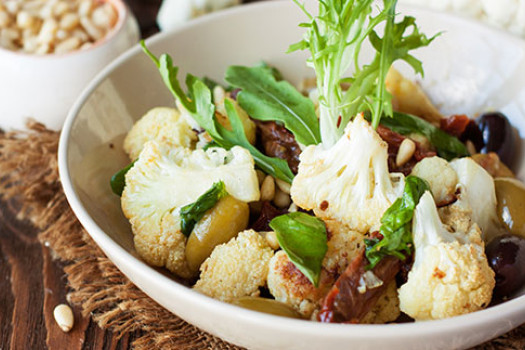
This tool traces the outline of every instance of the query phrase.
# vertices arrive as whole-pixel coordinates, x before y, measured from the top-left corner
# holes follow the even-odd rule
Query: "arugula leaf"
[[[430,190],[427,182],[415,176],[408,176],[405,180],[404,192],[402,197],[398,198],[383,215],[381,222],[380,232],[383,237],[383,240],[375,239],[365,239],[366,251],[366,256],[370,263],[366,269],[372,269],[384,256],[393,256],[401,259],[405,259],[406,255],[411,254],[413,249],[412,228],[412,221],[414,210],[423,194]]]
[[[312,283],[316,287],[318,286],[321,270],[323,260],[327,250],[327,243],[326,228],[323,221],[315,217],[302,212],[295,212],[283,215],[274,218],[269,225],[275,231],[279,243],[281,247],[286,253],[292,262]]]
[[[195,226],[202,218],[209,209],[213,208],[218,201],[228,195],[223,181],[214,183],[210,189],[198,198],[195,202],[182,207],[180,211],[181,223],[181,232],[187,237],[189,237]]]
[[[265,61],[260,61],[257,65],[256,63],[256,67],[264,68],[268,70],[275,79],[276,81],[280,81],[283,80],[283,77],[281,73],[278,69],[273,66],[268,65]]]
[[[150,52],[142,40],[141,44],[145,52],[157,66],[165,84],[174,96],[194,119],[211,137],[217,146],[229,149],[237,145],[245,148],[250,152],[258,167],[265,172],[286,182],[291,183],[294,177],[286,161],[278,158],[267,156],[250,144],[246,137],[242,123],[231,102],[227,100],[225,102],[226,108],[232,129],[230,132],[218,122],[215,116],[215,106],[212,100],[212,94],[208,86],[198,78],[188,73],[186,79],[186,85],[188,89],[188,95],[186,95],[182,89],[177,78],[178,68],[173,66],[172,58],[168,54],[163,54],[158,58]],[[193,96],[192,100],[187,96]]]
[[[252,118],[265,121],[278,121],[283,122],[286,128],[292,132],[298,142],[305,145],[318,144],[321,140],[320,136],[318,119],[315,112],[315,107],[312,101],[300,93],[289,83],[285,81],[277,81],[272,70],[267,66],[252,67],[238,66],[232,66],[227,69],[225,79],[230,85],[242,89],[237,96],[237,100],[240,105]]]
[[[110,180],[110,185],[113,192],[115,194],[119,196],[122,196],[123,191],[125,187],[125,177],[128,171],[132,168],[136,161],[134,161],[113,175]]]
[[[431,144],[435,146],[439,156],[450,161],[455,158],[468,156],[469,153],[466,147],[460,140],[418,117],[404,113],[394,112],[394,118],[382,118],[380,124],[394,131],[404,135],[415,133],[421,134],[427,138]]]
[[[307,49],[312,53],[309,62],[316,71],[320,105],[320,126],[322,142],[328,146],[335,144],[342,134],[347,124],[357,113],[369,110],[372,112],[372,125],[376,128],[382,115],[392,116],[391,96],[385,88],[386,74],[395,60],[404,60],[414,68],[416,72],[423,74],[421,62],[411,55],[409,51],[430,44],[434,37],[428,39],[425,35],[420,33],[413,18],[407,17],[399,23],[395,23],[395,14],[396,0],[383,0],[384,9],[375,16],[371,15],[374,0],[327,0],[319,1],[319,14],[315,18],[298,1],[294,0],[311,21],[300,25],[308,29],[303,40],[289,47],[289,52]],[[366,65],[359,65],[361,47],[367,37],[376,51],[375,56],[371,63]],[[375,29],[381,22],[385,22],[383,38],[376,33]],[[344,78],[343,75],[352,65],[354,69],[353,77]],[[344,92],[341,86],[342,82],[350,83],[350,88]]]

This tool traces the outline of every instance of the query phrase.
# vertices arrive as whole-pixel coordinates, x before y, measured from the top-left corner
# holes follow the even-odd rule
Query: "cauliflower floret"
[[[222,180],[229,194],[238,199],[245,202],[257,201],[260,196],[258,182],[253,159],[246,149],[239,147],[234,147],[229,151],[219,148],[192,151],[188,149],[154,141],[147,142],[136,163],[126,175],[126,184],[121,200],[124,215],[130,220],[134,237],[135,247],[140,256],[148,263],[155,266],[166,266],[169,270],[186,279],[192,275],[186,263],[184,250],[186,239],[180,231],[180,208],[195,201],[201,195],[211,188],[214,183]]]
[[[284,251],[277,252],[270,264],[270,269],[268,279],[268,286],[271,294],[278,300],[289,305],[306,317],[310,317],[315,310],[319,308],[321,300],[326,294],[333,284],[338,276],[345,270],[348,265],[361,251],[364,235],[356,231],[351,230],[343,224],[334,220],[327,220],[326,225],[328,234],[327,251],[322,263],[322,269],[320,279],[319,288],[315,288],[311,282],[301,273],[289,259]]]
[[[245,296],[259,296],[259,288],[265,285],[268,274],[269,262],[273,255],[273,251],[266,242],[266,240],[256,232],[252,230],[247,230],[238,234],[237,238],[233,238],[229,242],[215,247],[211,255],[201,266],[201,273],[200,278],[195,285],[194,289],[209,296],[223,301],[230,302],[235,299]]]
[[[395,321],[400,315],[399,300],[397,292],[397,288],[396,281],[392,281],[387,287],[385,291],[379,298],[374,306],[362,319],[361,323],[366,324],[383,324]]]
[[[438,205],[443,205],[452,202],[455,198],[456,186],[458,182],[458,178],[455,171],[445,159],[436,156],[425,158],[415,165],[411,174],[427,181],[429,185],[434,198]]]
[[[329,274],[323,269],[320,277],[319,288],[316,288],[296,267],[289,259],[286,253],[281,250],[276,253],[270,261],[268,277],[267,281],[269,290],[275,299],[288,305],[295,309],[305,317],[309,318],[315,310],[319,308],[321,300],[335,281],[335,276]]]
[[[470,211],[472,220],[481,228],[483,239],[488,242],[493,238],[501,233],[501,229],[497,212],[497,200],[495,190],[494,180],[486,170],[471,158],[462,158],[454,160],[450,163],[451,167],[455,170],[458,176],[458,200],[452,205],[461,207],[463,210]]]
[[[123,148],[132,160],[137,159],[146,142],[153,140],[169,143],[174,146],[179,146],[188,148],[192,148],[195,144],[197,140],[197,136],[191,127],[175,108],[158,107],[150,110],[138,121],[134,125],[125,138]]]
[[[495,283],[494,273],[488,264],[484,251],[484,245],[481,239],[479,227],[472,222],[467,232],[454,231],[449,232],[440,220],[436,206],[430,192],[426,192],[421,198],[419,203],[414,212],[413,231],[415,250],[415,258],[413,267],[408,276],[408,281],[399,290],[400,307],[402,311],[417,320],[441,319],[475,311],[485,307],[489,304]]]
[[[309,210],[313,209],[316,216],[326,219],[337,219],[354,230],[361,232],[366,232],[373,228],[379,228],[380,219],[385,211],[402,193],[404,185],[404,178],[402,174],[389,174],[388,169],[388,158],[387,145],[379,136],[362,115],[358,115],[352,122],[348,123],[344,134],[332,148],[325,149],[323,145],[310,145],[301,153],[298,173],[291,186],[291,193],[294,203],[301,207]]]
[[[349,263],[359,254],[364,243],[364,234],[350,229],[336,220],[326,220],[325,223],[328,234],[327,248],[328,248],[322,263],[322,267],[331,274],[339,275],[344,272]]]

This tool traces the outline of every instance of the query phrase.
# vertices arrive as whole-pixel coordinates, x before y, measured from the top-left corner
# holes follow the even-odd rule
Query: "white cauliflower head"
[[[269,271],[267,281],[269,290],[275,299],[288,305],[296,310],[306,318],[310,317],[314,311],[320,307],[321,300],[335,281],[335,276],[327,273],[325,269],[321,269],[319,288],[316,288],[304,274],[296,267],[283,250],[279,250],[270,260]]]
[[[211,255],[201,266],[201,273],[200,278],[195,285],[194,289],[213,298],[228,302],[241,297],[248,296],[259,296],[259,288],[265,286],[269,267],[269,262],[274,253],[263,237],[253,230],[248,230],[239,233],[237,237],[224,244],[218,245],[213,251]]]
[[[479,227],[472,222],[467,232],[449,231],[441,221],[435,204],[430,192],[426,192],[421,198],[414,212],[413,227],[413,234],[415,249],[415,258],[413,266],[408,276],[408,282],[399,288],[400,309],[416,320],[423,320],[440,319],[468,313],[486,307],[490,302],[495,283],[494,273],[488,264],[484,251],[484,245],[481,239]]]
[[[174,146],[179,146],[189,148],[193,148],[197,140],[197,135],[190,125],[177,109],[164,107],[152,108],[141,119],[136,122],[125,138],[123,148],[132,160],[137,159],[144,146],[148,141],[155,140],[159,142],[168,143]]]
[[[438,205],[445,205],[451,202],[455,199],[456,186],[458,182],[458,177],[455,171],[445,159],[436,156],[425,158],[418,162],[413,169],[411,174],[427,181],[430,187],[430,189],[435,200]]]
[[[372,228],[378,228],[383,214],[397,198],[402,195],[404,184],[404,178],[402,174],[390,174],[388,170],[388,146],[379,136],[362,115],[358,115],[352,122],[348,123],[344,134],[338,142],[329,149],[325,149],[323,145],[309,146],[301,153],[298,173],[292,184],[291,193],[294,203],[305,209],[313,209],[316,215],[324,219],[337,219],[354,230],[365,232]]]
[[[450,163],[451,167],[456,171],[458,178],[458,201],[452,205],[459,206],[466,210],[470,211],[472,220],[481,228],[483,238],[487,243],[493,238],[501,233],[501,229],[497,212],[497,202],[494,181],[491,175],[481,166],[471,158],[463,158],[454,160]]]
[[[121,200],[122,207],[124,214],[131,222],[136,250],[146,262],[156,266],[165,266],[171,271],[182,277],[192,276],[187,266],[184,251],[186,239],[180,231],[180,208],[195,201],[216,182],[223,181],[229,194],[241,201],[249,202],[258,200],[260,196],[258,182],[253,159],[246,149],[239,147],[234,147],[229,151],[219,148],[192,151],[188,149],[150,140],[145,146],[137,161],[126,175],[126,184]]]

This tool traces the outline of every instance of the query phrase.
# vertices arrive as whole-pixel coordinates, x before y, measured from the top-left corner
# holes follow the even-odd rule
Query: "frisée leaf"
[[[387,73],[395,60],[404,60],[418,73],[423,74],[421,62],[408,53],[412,50],[427,45],[435,38],[429,38],[420,33],[413,17],[405,17],[401,22],[395,23],[396,0],[383,0],[383,9],[376,15],[372,14],[374,0],[329,0],[319,1],[319,15],[312,16],[298,0],[294,0],[306,14],[310,21],[300,25],[308,29],[302,41],[289,47],[289,51],[309,49],[311,56],[308,61],[316,72],[320,107],[320,130],[323,144],[331,146],[340,138],[349,120],[360,112],[371,111],[372,115],[371,124],[376,128],[382,115],[393,116],[391,96],[386,89],[385,82]],[[368,38],[376,52],[372,62],[363,65],[359,63],[361,48]],[[385,25],[382,38],[376,31],[377,26],[384,21]],[[353,68],[353,77],[343,77],[348,69]],[[346,90],[340,85],[344,82],[351,86]]]

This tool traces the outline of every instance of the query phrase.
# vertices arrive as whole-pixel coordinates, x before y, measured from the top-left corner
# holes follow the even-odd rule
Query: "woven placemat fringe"
[[[48,130],[41,123],[30,121],[27,131],[0,133],[0,172],[5,175],[0,178],[0,192],[3,200],[16,202],[19,207],[17,219],[28,220],[41,231],[38,239],[52,249],[54,258],[59,259],[65,263],[64,271],[71,291],[67,294],[69,302],[80,305],[84,316],[91,316],[101,327],[115,332],[119,337],[131,332],[138,332],[132,345],[136,350],[157,349],[218,349],[233,350],[238,348],[206,333],[191,325],[164,309],[131,283],[102,252],[83,228],[69,207],[59,180],[57,156],[59,133]]]

